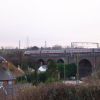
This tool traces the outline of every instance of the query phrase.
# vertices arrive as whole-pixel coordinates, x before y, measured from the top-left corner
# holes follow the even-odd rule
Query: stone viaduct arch
[[[58,58],[57,63],[63,63],[64,65],[65,61],[63,59],[59,59]]]
[[[56,56],[52,54],[53,55],[39,55],[35,56],[34,54],[34,56],[30,56],[31,59],[42,63],[39,64],[43,63],[41,64],[48,64],[46,63],[50,60],[53,60],[57,62],[57,63],[61,63],[68,64],[75,63],[77,66],[77,62],[79,66],[79,71],[80,77],[84,77],[90,75],[91,75],[91,74],[94,70],[95,68],[96,70],[100,69],[100,53],[95,53],[95,56],[94,53],[88,52],[85,53],[74,53],[72,54],[68,53],[70,54],[58,55]],[[78,61],[77,59],[77,55],[79,55],[78,57]]]
[[[83,60],[80,60],[78,65],[79,71],[79,77],[85,77],[91,75],[93,66],[92,65],[90,61],[86,59],[81,59]]]

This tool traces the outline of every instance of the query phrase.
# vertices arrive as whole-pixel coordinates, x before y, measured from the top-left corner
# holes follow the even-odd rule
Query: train
[[[55,50],[40,50],[42,49],[36,50],[26,50],[24,53],[24,55],[34,55],[47,54],[59,54],[72,53],[81,53],[94,52],[100,52],[100,49],[98,48],[65,48],[67,49]]]

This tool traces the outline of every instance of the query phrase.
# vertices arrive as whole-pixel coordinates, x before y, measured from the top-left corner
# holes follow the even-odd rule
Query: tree
[[[31,79],[31,81],[33,82],[33,84],[37,84],[38,83],[38,69],[40,66],[40,64],[37,61],[33,61],[31,57],[25,57],[23,58],[22,68],[23,68],[23,70],[25,70],[26,74],[27,74],[29,80]],[[32,71],[33,69],[34,71]],[[29,70],[29,69],[31,69]],[[30,71],[31,70],[31,71]]]
[[[51,60],[48,62],[47,68],[48,66],[47,70],[48,76],[49,77],[57,78],[57,65],[55,61]]]
[[[70,78],[72,76],[76,76],[76,74],[77,66],[73,63],[71,64],[66,64],[68,65],[64,64],[66,65],[62,64],[58,64],[58,70],[60,73],[60,78],[63,79],[64,77],[64,69],[65,71],[65,76],[66,78]],[[65,70],[64,68],[65,66]]]
[[[59,73],[60,73],[60,78],[63,79],[64,77],[64,64],[58,63],[57,65]]]
[[[65,66],[66,70],[65,69],[66,75],[66,77],[70,78],[72,76],[76,76],[77,68],[76,64],[72,63],[73,64],[69,64]]]
[[[57,50],[63,49],[62,48],[62,46],[58,45],[54,45],[52,48],[52,49]]]
[[[35,46],[29,48],[27,49],[34,50],[39,50],[39,47]]]

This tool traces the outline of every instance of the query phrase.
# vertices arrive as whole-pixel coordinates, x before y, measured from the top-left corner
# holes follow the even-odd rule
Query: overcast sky
[[[0,46],[10,46],[14,47],[18,46],[18,41],[21,40],[21,46],[24,47],[27,45],[27,40],[28,40],[30,47],[31,45],[44,46],[45,41],[47,41],[47,45],[50,46],[57,44],[64,46],[68,45],[71,42],[100,42],[100,0],[0,0]]]

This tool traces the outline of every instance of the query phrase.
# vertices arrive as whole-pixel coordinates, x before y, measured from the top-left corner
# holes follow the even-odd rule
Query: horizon
[[[29,45],[25,47],[21,47],[21,42],[19,42],[19,45],[15,47],[13,46],[1,46],[0,49],[25,49],[33,47],[44,48],[51,48],[55,47],[60,48],[58,47],[65,48],[100,48],[100,43],[90,42],[71,42],[70,45],[63,46],[59,44],[53,44],[52,46],[48,46],[45,42],[44,46],[40,46],[34,45],[29,46]]]

